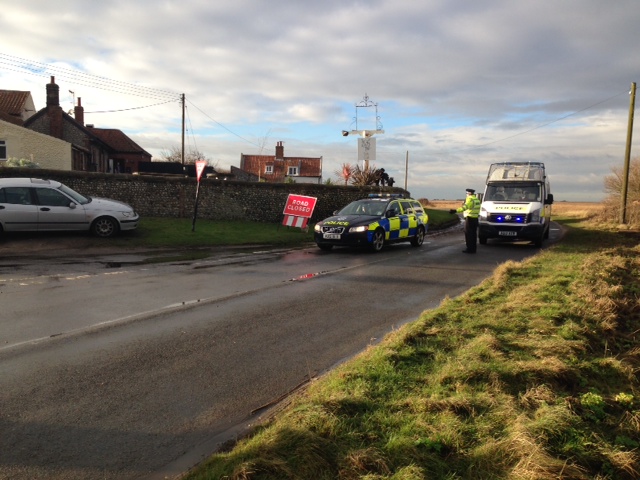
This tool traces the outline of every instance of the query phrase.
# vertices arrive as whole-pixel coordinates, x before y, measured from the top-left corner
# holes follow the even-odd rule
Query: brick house
[[[151,161],[151,155],[134,142],[121,131],[114,129],[101,129],[84,125],[84,110],[78,97],[78,105],[74,107],[74,118],[62,110],[59,99],[59,88],[52,75],[50,83],[46,85],[46,106],[30,117],[24,122],[24,127],[71,143],[73,147],[72,151],[71,170],[107,173],[132,171],[137,171],[137,161]]]
[[[313,158],[307,157],[285,157],[283,142],[276,143],[275,155],[249,155],[241,154],[240,165],[240,170],[248,173],[258,178],[258,181],[264,181],[278,183],[282,183],[286,181],[292,181],[296,183],[322,183],[322,157]]]

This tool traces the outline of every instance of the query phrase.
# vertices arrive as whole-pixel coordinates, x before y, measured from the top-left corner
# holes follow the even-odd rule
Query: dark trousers
[[[464,230],[466,246],[468,252],[476,252],[477,246],[477,238],[478,222],[478,218],[466,217],[465,221]]]

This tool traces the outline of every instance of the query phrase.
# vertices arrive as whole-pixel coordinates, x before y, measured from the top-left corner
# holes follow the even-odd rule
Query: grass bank
[[[565,241],[523,262],[508,262],[498,267],[493,276],[461,296],[444,300],[439,308],[424,313],[421,318],[388,336],[385,340],[310,385],[271,421],[228,451],[218,453],[187,475],[187,479],[366,479],[370,480],[465,479],[634,479],[640,477],[640,394],[637,371],[640,366],[640,251],[639,238],[594,226],[585,221],[590,216],[571,214],[557,219],[569,229]]]

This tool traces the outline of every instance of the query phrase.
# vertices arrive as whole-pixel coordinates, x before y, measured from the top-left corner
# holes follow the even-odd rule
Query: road
[[[286,395],[377,341],[393,329],[418,317],[422,311],[436,307],[446,296],[455,297],[491,274],[497,265],[509,259],[518,261],[536,253],[537,249],[521,244],[479,246],[477,255],[462,255],[463,235],[459,230],[428,237],[421,249],[402,244],[389,247],[379,254],[343,249],[323,252],[316,248],[222,254],[200,261],[148,265],[140,263],[137,254],[107,254],[73,259],[52,256],[48,261],[3,258],[0,268],[0,479],[162,479],[175,477],[264,418]],[[552,241],[556,241],[560,231],[552,229]]]

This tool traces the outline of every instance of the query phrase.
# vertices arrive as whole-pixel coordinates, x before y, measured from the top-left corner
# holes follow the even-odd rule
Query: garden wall
[[[311,221],[316,221],[331,215],[333,211],[356,199],[364,197],[371,193],[405,193],[404,189],[393,187],[365,187],[305,184],[257,183],[208,179],[203,178],[200,183],[197,217],[215,220],[247,220],[274,223],[282,222],[285,203],[289,194],[303,195],[318,198]],[[177,176],[127,175],[36,169],[0,168],[0,177],[33,177],[56,180],[83,194],[119,200],[129,204],[143,217],[182,217],[189,218],[193,216],[197,183],[195,179]]]

